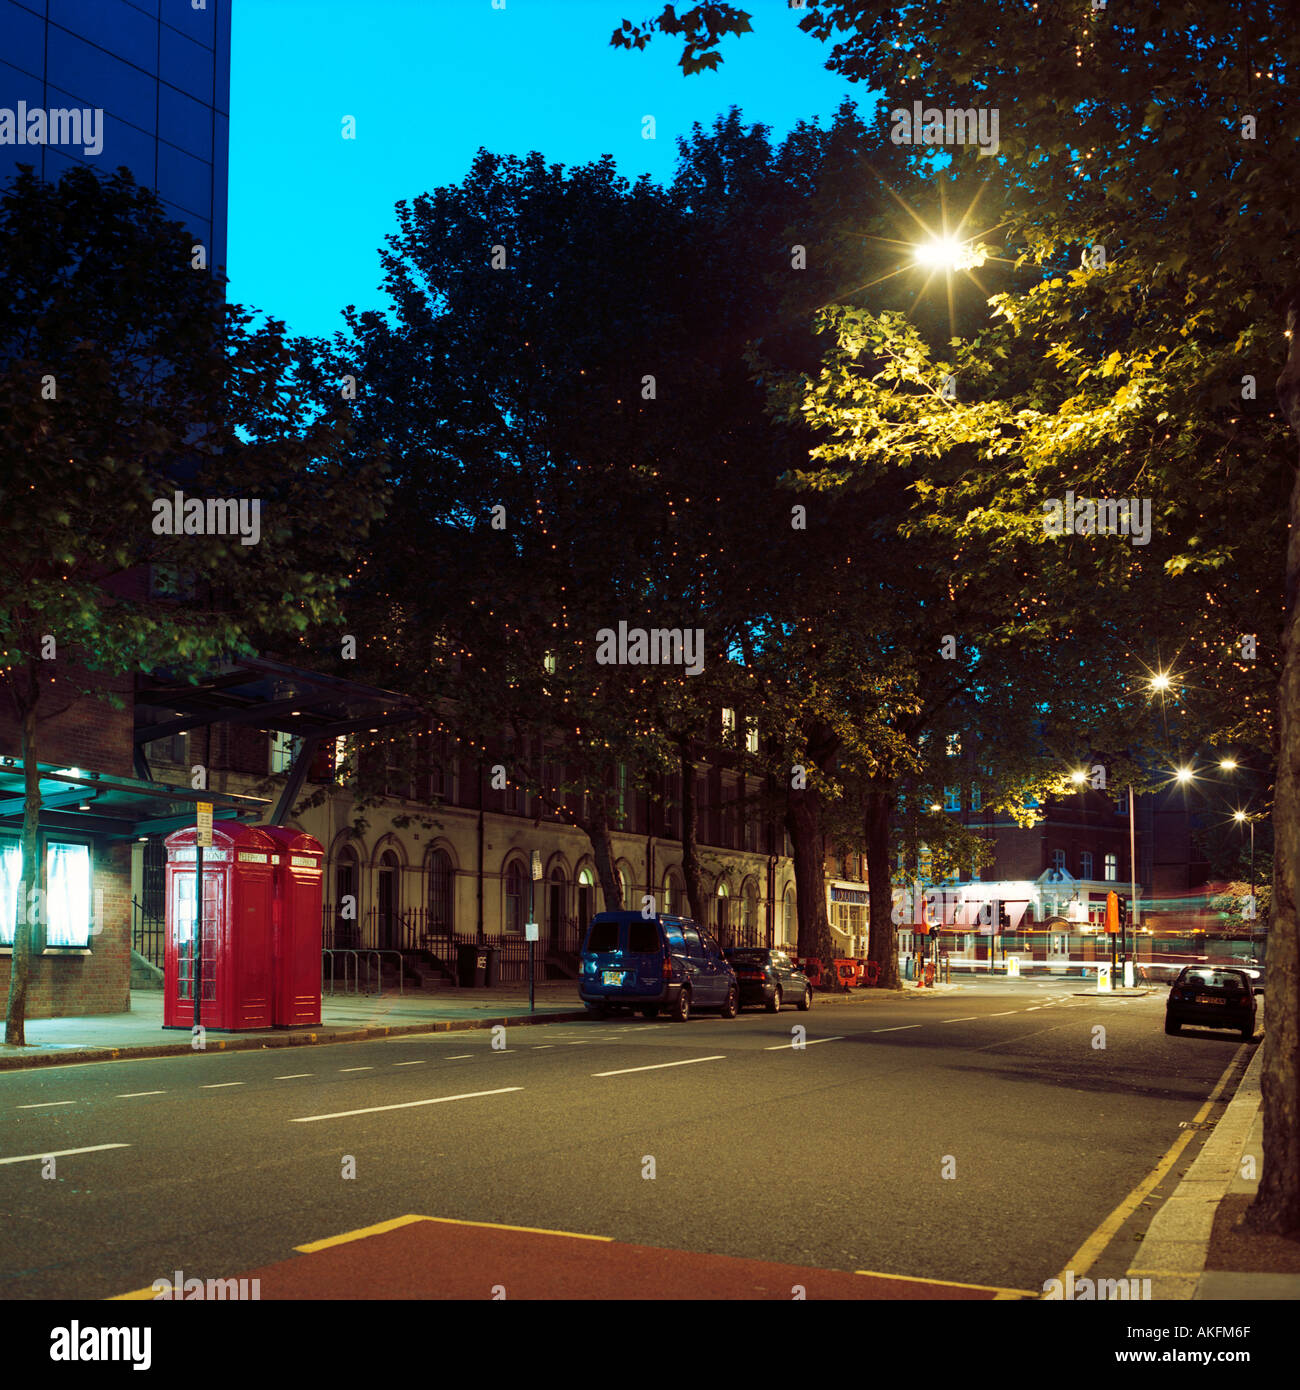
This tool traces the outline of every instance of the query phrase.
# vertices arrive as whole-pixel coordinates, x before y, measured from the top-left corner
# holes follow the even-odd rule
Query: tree
[[[1064,481],[1116,489],[1135,484],[1156,503],[1168,540],[1162,578],[1194,580],[1182,588],[1218,611],[1189,640],[1182,652],[1255,696],[1261,681],[1241,666],[1243,636],[1277,637],[1272,656],[1280,677],[1271,714],[1277,759],[1270,1007],[1263,1071],[1266,1171],[1249,1219],[1257,1229],[1287,1235],[1300,1230],[1300,690],[1300,482],[1286,426],[1300,439],[1300,296],[1290,222],[1296,199],[1294,75],[1300,40],[1284,6],[1272,0],[1247,9],[1219,0],[1196,8],[1019,5],[1012,14],[1003,3],[888,5],[855,1],[814,7],[800,26],[823,41],[836,37],[829,66],[909,107],[914,98],[940,109],[994,106],[1015,112],[1014,128],[1004,135],[995,176],[1008,196],[1005,232],[1026,263],[1045,271],[1037,284],[996,307],[1037,360],[1036,385],[992,415],[986,456],[1017,460],[988,528],[1042,523],[1039,503]],[[691,60],[704,63],[721,35],[747,30],[749,17],[727,4],[693,15]],[[625,45],[680,23],[670,9],[643,28],[626,26]],[[1252,583],[1260,553],[1277,563],[1261,586]],[[1265,410],[1263,393],[1276,375],[1276,411]],[[1283,606],[1282,626],[1255,618]]]
[[[306,350],[240,306],[224,304],[221,286],[193,263],[192,236],[123,171],[103,181],[87,169],[72,168],[53,186],[23,169],[0,200],[0,433],[0,505],[7,525],[0,560],[1,676],[20,730],[25,779],[21,893],[10,978],[6,1042],[21,1044],[41,872],[37,854],[41,730],[47,719],[82,696],[107,694],[90,672],[118,676],[160,665],[191,669],[253,648],[254,637],[299,632],[331,615],[355,546],[377,509],[378,461],[350,451],[345,407],[309,396],[298,372]],[[164,529],[179,489],[192,500],[172,532]],[[236,513],[200,506],[201,522],[191,510],[200,495],[235,504]]]

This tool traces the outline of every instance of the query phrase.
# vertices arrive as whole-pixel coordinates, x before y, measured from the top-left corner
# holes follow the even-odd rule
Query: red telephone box
[[[263,829],[233,822],[213,824],[211,847],[203,850],[203,931],[201,1024],[205,1027],[230,1031],[265,1028],[272,1025],[273,919],[277,842]],[[196,826],[177,831],[167,838],[164,975],[164,1027],[191,1028],[194,1023],[193,974],[195,903]]]
[[[270,826],[261,829],[276,842],[275,882],[273,1023],[277,1028],[321,1023],[321,1010],[323,846],[311,835],[284,827]]]

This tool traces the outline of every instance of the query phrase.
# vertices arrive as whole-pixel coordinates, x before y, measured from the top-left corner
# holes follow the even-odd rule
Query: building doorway
[[[379,945],[381,949],[398,949],[400,944],[399,863],[396,854],[390,850],[385,850],[379,861],[377,882],[378,928]]]

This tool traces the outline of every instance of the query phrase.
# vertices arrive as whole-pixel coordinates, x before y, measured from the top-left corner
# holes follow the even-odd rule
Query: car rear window
[[[588,952],[609,952],[617,950],[619,946],[619,923],[615,921],[601,921],[592,923],[586,947]]]
[[[1245,983],[1241,976],[1233,972],[1221,971],[1202,971],[1188,976],[1184,983],[1199,988],[1207,987],[1225,990],[1229,992],[1245,990]]]
[[[732,948],[726,952],[729,959],[762,962],[766,962],[768,955],[766,950]]]
[[[671,948],[681,951],[684,947],[684,941],[681,927],[677,924],[663,923],[663,932]]]
[[[643,920],[629,922],[628,935],[628,950],[633,953],[648,954],[657,954],[660,949],[660,939],[656,922]]]

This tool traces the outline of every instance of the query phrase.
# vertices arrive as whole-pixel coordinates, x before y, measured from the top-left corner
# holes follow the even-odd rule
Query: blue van
[[[625,910],[599,913],[591,921],[580,956],[579,995],[589,1012],[600,1017],[615,1011],[636,1010],[649,1020],[665,1009],[673,1020],[684,1023],[695,1009],[717,1009],[725,1019],[738,1016],[739,990],[736,974],[714,938],[690,919]]]

